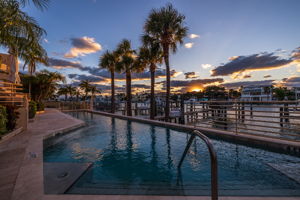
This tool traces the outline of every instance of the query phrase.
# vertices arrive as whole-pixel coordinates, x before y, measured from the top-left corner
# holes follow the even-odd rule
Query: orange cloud
[[[95,42],[95,39],[93,38],[87,37],[85,36],[81,38],[73,38],[71,39],[73,47],[71,48],[69,52],[64,55],[65,58],[72,58],[80,56],[84,56],[87,54],[94,53],[102,49],[101,45],[99,43]]]

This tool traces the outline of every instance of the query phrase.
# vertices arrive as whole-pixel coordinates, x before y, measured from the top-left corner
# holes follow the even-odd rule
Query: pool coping
[[[122,115],[99,111],[91,110],[79,110],[83,111],[95,113],[107,116],[139,122],[156,125],[173,129],[181,130],[190,132],[194,130],[198,130],[210,137],[236,143],[242,144],[248,146],[253,146],[271,151],[290,154],[293,155],[300,156],[300,142],[279,139],[248,134],[242,133],[235,134],[237,133],[229,131],[215,129],[211,128],[197,127],[189,125],[177,124],[173,123],[154,120],[147,119],[136,117]]]
[[[86,124],[82,121],[72,117],[71,116],[56,110],[58,115],[62,115],[73,122],[67,126],[66,124],[61,128],[54,130],[49,130],[44,134],[42,134],[40,128],[34,132],[34,130],[28,130],[27,133],[30,134],[30,139],[26,148],[24,157],[20,168],[12,195],[11,200],[18,200],[20,199],[25,200],[69,200],[81,200],[85,199],[94,200],[121,200],[130,200],[128,199],[137,200],[139,199],[144,200],[172,200],[176,199],[181,200],[195,200],[193,199],[207,200],[212,198],[209,196],[157,196],[135,195],[71,195],[67,194],[57,195],[44,194],[43,165],[43,140],[46,138],[52,137],[58,134],[67,132],[77,128]],[[222,200],[258,200],[262,199],[283,200],[293,200],[300,199],[300,197],[265,197],[233,196],[220,196],[219,199]],[[36,155],[36,157],[29,156],[33,151]],[[51,128],[51,122],[48,123],[49,128]],[[47,115],[47,112],[46,112],[40,115]],[[36,120],[36,123],[39,123],[39,120]]]

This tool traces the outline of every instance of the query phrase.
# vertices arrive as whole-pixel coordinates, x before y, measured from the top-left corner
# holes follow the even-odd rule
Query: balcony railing
[[[20,106],[24,106],[24,100],[25,94],[19,91],[23,90],[22,89],[22,85],[20,84],[13,83],[2,81],[0,81],[0,104]]]

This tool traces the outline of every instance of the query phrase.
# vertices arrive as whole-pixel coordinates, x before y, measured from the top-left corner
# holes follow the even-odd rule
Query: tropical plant
[[[154,39],[147,35],[143,35],[145,36],[142,36],[143,47],[141,48],[140,49],[138,58],[142,66],[149,67],[151,79],[151,85],[150,106],[150,119],[154,119],[155,115],[155,72],[157,68],[156,64],[161,63],[162,63],[163,57],[162,51],[159,44]]]
[[[166,67],[166,97],[165,116],[167,120],[169,119],[170,105],[169,99],[170,97],[170,68],[169,59],[170,49],[174,54],[177,49],[177,43],[183,44],[183,39],[186,37],[188,29],[184,24],[185,16],[181,14],[174,8],[173,8],[172,4],[167,4],[166,6],[159,9],[153,9],[150,13],[145,23],[144,28],[144,32],[159,43],[163,51],[163,55]]]
[[[82,80],[80,84],[79,83],[80,88],[84,91],[85,95],[84,96],[84,100],[86,100],[90,91],[91,87],[91,85],[90,81],[86,80]]]
[[[74,87],[71,85],[67,85],[66,88],[67,92],[70,96],[70,97],[73,102],[73,96],[74,96],[76,91],[76,87]]]
[[[38,103],[36,104],[41,104],[42,101],[46,99],[52,98],[56,92],[59,85],[58,83],[60,82],[64,82],[65,80],[64,76],[57,72],[50,72],[46,70],[43,70],[39,72],[32,76],[30,75],[21,75],[21,82],[23,86],[23,90],[24,92],[28,92],[28,84],[30,83],[32,84],[31,99]]]
[[[132,116],[131,103],[132,105],[131,82],[131,74],[135,69],[136,65],[135,60],[136,62],[135,56],[136,58],[135,52],[131,47],[131,43],[128,39],[123,39],[119,44],[117,48],[116,52],[119,58],[119,60],[116,65],[116,71],[125,73],[126,79],[126,108],[127,114],[128,116]]]
[[[288,87],[276,87],[272,89],[275,97],[278,100],[294,100],[295,98],[295,93],[287,88]]]
[[[44,111],[45,105],[42,101],[38,102],[37,103],[37,111]]]
[[[13,105],[6,105],[7,118],[6,127],[8,131],[11,131],[15,129],[18,117],[19,117],[19,112],[17,112],[17,107]]]
[[[6,126],[7,120],[8,122],[7,116],[6,107],[1,105],[0,106],[0,135],[6,133],[7,131]]]
[[[34,101],[30,101],[29,104],[29,119],[31,119],[35,117],[37,109],[37,103]]]
[[[48,8],[48,3],[49,5],[50,0],[20,0],[19,1],[22,6],[24,6],[30,3],[30,1],[35,5],[38,9],[43,10]]]
[[[115,74],[115,70],[116,64],[118,61],[118,56],[116,52],[111,52],[107,51],[100,57],[99,66],[100,67],[104,69],[107,69],[111,74],[111,113],[114,113],[115,111]]]
[[[68,89],[65,87],[60,87],[58,90],[57,94],[60,95],[64,95],[65,97],[65,101],[67,101],[68,97],[68,93],[69,93]]]
[[[91,85],[90,88],[91,96],[94,97],[97,93],[100,94],[101,92],[100,88],[99,90],[96,85]]]
[[[41,28],[35,20],[24,12],[20,10],[20,2],[13,0],[1,0],[0,3],[0,38],[0,45],[9,49],[9,53],[15,56],[15,60],[19,57],[23,59],[27,63],[32,65],[33,61],[36,62],[44,61],[45,55],[45,51],[40,44],[41,38],[46,34],[45,30]],[[24,0],[23,3],[29,2]],[[42,58],[39,57],[42,56]]]
[[[204,88],[203,92],[205,95],[206,96],[210,99],[225,99],[227,95],[226,90],[225,92],[225,87],[221,86],[217,86],[213,85],[212,86],[208,86]]]
[[[76,97],[76,101],[78,102],[80,98],[81,94],[80,90],[77,88],[76,89],[76,90],[74,94]]]

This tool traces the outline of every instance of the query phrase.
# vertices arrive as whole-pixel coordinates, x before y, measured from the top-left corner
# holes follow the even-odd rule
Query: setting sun
[[[203,90],[200,88],[192,88],[191,91],[194,92],[199,92]]]

